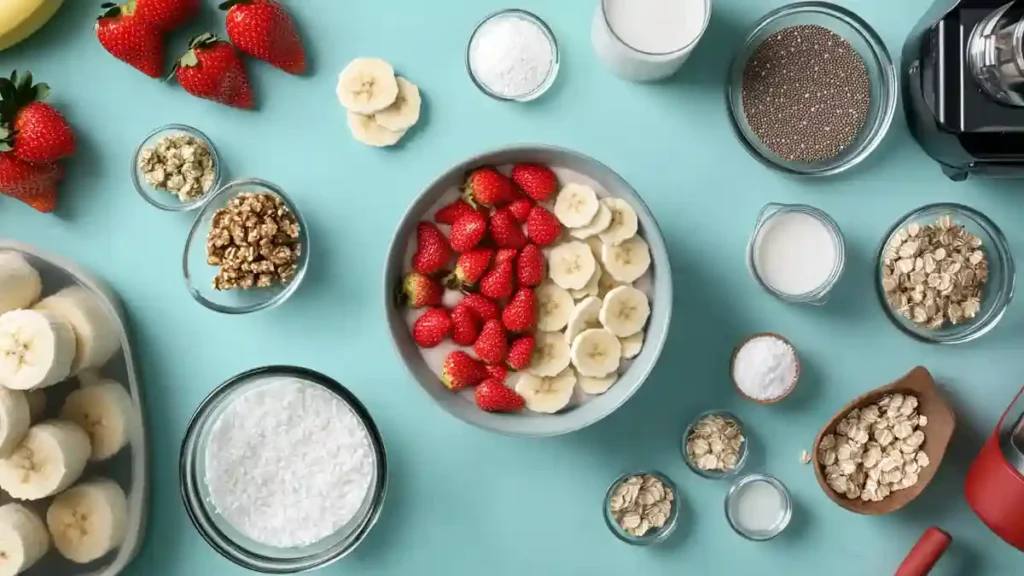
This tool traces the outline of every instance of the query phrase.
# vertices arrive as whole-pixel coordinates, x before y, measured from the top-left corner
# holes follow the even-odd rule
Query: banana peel
[[[18,43],[27,38],[37,31],[51,19],[62,5],[65,0],[0,0],[0,52]]]

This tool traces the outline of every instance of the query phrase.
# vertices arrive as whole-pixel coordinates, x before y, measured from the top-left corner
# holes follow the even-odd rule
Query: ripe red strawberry
[[[534,244],[527,244],[523,249],[516,261],[516,269],[517,281],[520,286],[533,287],[540,285],[545,278],[546,264],[544,256],[539,247]]]
[[[515,218],[511,211],[506,208],[500,208],[491,213],[490,226],[491,236],[495,243],[500,248],[510,248],[521,249],[526,243],[526,238],[523,233],[521,225]]]
[[[531,211],[526,223],[526,236],[537,245],[542,246],[548,246],[557,240],[561,233],[562,229],[561,224],[555,216],[542,206],[535,206]]]
[[[446,267],[452,255],[446,236],[431,222],[420,222],[417,227],[417,247],[412,260],[413,269],[428,276],[436,274]]]
[[[475,247],[483,239],[487,232],[487,221],[484,216],[475,211],[472,211],[459,217],[453,224],[449,240],[453,250],[460,253],[465,252]]]
[[[474,392],[474,399],[479,408],[487,412],[515,412],[525,408],[525,400],[513,390],[507,387],[498,379],[490,378],[483,381]]]
[[[441,379],[445,386],[453,391],[458,391],[478,384],[488,376],[484,364],[464,351],[457,350],[452,352],[447,356],[443,365]]]
[[[517,186],[530,197],[539,202],[544,202],[558,190],[559,186],[557,177],[551,169],[545,166],[537,164],[516,164],[511,171],[511,178]]]
[[[522,197],[515,200],[508,205],[508,208],[518,222],[522,223],[526,222],[530,212],[535,204],[530,198]]]
[[[50,92],[48,84],[33,84],[32,74],[27,71],[21,74],[14,70],[9,78],[0,78],[0,151],[12,151],[17,158],[26,162],[39,163],[55,162],[73,154],[76,146],[73,130],[66,120],[55,108],[43,102]]]
[[[512,294],[514,290],[514,269],[513,264],[509,262],[497,266],[484,276],[480,283],[480,293],[492,300],[503,300],[509,298]]]
[[[513,370],[526,370],[530,365],[532,355],[535,345],[535,338],[531,335],[525,335],[513,341],[509,348],[507,363]]]
[[[507,356],[508,348],[507,335],[501,321],[495,320],[490,320],[485,323],[477,339],[473,346],[473,350],[480,359],[489,364],[496,364],[505,362]]]
[[[500,319],[500,309],[497,304],[481,294],[472,294],[466,294],[460,304],[465,306],[472,310],[479,319],[483,321],[494,320]]]
[[[433,279],[419,272],[413,271],[406,275],[399,290],[399,305],[407,305],[413,308],[418,308],[432,306],[440,306],[443,298],[444,288],[439,281]]]
[[[492,167],[483,167],[469,173],[464,188],[464,194],[468,202],[476,206],[498,206],[513,201],[516,197],[516,192],[513,182],[506,176],[502,174]]]
[[[488,379],[494,379],[504,384],[506,382],[508,374],[508,369],[505,365],[495,364],[493,365],[486,365],[485,368],[488,374]]]
[[[176,65],[175,70],[179,84],[189,93],[197,97],[214,101],[229,106],[245,109],[252,109],[255,105],[255,100],[243,62],[234,46],[212,34],[197,35],[191,40],[188,51],[181,57]]]
[[[445,279],[446,285],[453,289],[459,289],[465,286],[475,286],[489,269],[495,250],[487,248],[476,248],[461,254],[457,261],[455,271]]]
[[[0,193],[25,203],[40,212],[47,213],[51,212],[55,209],[57,201],[57,184],[63,177],[63,169],[58,164],[33,164],[22,161],[16,158],[12,152],[0,153]]]
[[[452,329],[453,323],[446,309],[439,307],[427,309],[414,323],[412,333],[414,341],[422,348],[432,348],[438,345],[448,336]]]
[[[473,310],[464,303],[459,303],[452,309],[451,318],[453,324],[452,333],[452,340],[457,344],[463,346],[471,346],[475,343],[480,332],[481,321]]]
[[[200,12],[200,0],[134,0],[135,6],[135,17],[149,24],[161,32],[169,32],[190,23]]]
[[[505,328],[511,332],[520,333],[532,330],[536,327],[537,313],[537,301],[533,290],[529,288],[520,288],[502,312],[502,322]]]
[[[479,212],[467,202],[461,198],[443,207],[436,212],[434,217],[434,221],[441,224],[453,225],[458,218],[468,213]]]
[[[282,6],[274,0],[229,0],[219,5],[220,9],[227,10],[226,30],[229,38],[241,51],[257,59],[262,60],[288,73],[301,74],[306,71],[306,60],[303,45],[295,25],[291,18]]]
[[[494,261],[496,267],[505,263],[513,263],[519,252],[519,250],[514,248],[502,248],[497,250]]]
[[[105,10],[98,19],[95,28],[98,40],[111,55],[153,78],[159,78],[163,75],[165,51],[161,31],[145,21],[135,17],[135,2],[129,2],[121,5],[104,4]]]

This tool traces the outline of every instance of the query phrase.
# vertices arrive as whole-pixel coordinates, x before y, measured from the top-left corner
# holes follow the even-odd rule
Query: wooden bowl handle
[[[930,573],[933,568],[950,544],[952,540],[949,534],[936,527],[930,527],[915,545],[897,570],[894,576],[925,576]]]

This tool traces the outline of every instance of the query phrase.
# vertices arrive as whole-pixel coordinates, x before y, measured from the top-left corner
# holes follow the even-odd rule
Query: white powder
[[[351,408],[338,397],[317,384],[289,378],[276,378],[238,398],[226,408],[212,429],[206,453],[206,478],[212,503],[225,520],[248,538],[265,545],[283,548],[306,546],[320,541],[350,522],[363,504],[374,474],[374,455],[366,430]]]
[[[783,212],[771,217],[759,232],[755,241],[755,266],[759,277],[772,288],[783,294],[795,296],[809,294],[824,285],[835,269],[837,262],[836,240],[832,232],[818,217],[802,212]]]
[[[794,350],[786,342],[771,336],[758,336],[747,341],[737,353],[732,368],[734,381],[743,393],[756,400],[767,401],[777,399],[788,391],[797,377],[797,360]]]
[[[492,92],[507,98],[523,97],[535,91],[546,81],[553,65],[554,57],[552,43],[537,24],[514,15],[496,17],[483,24],[473,37],[470,48],[470,67],[474,76]]]

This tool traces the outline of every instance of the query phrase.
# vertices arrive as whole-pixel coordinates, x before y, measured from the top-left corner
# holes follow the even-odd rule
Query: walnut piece
[[[214,213],[207,241],[207,264],[221,268],[213,281],[213,289],[218,290],[264,288],[287,283],[294,278],[302,248],[299,238],[299,225],[295,216],[280,197],[269,193],[244,192],[230,199],[227,205]]]
[[[155,146],[143,149],[139,154],[138,165],[148,184],[154,188],[176,194],[181,202],[186,202],[198,199],[210,191],[214,184],[216,169],[211,149],[205,141],[184,133],[178,133],[160,139]]]

